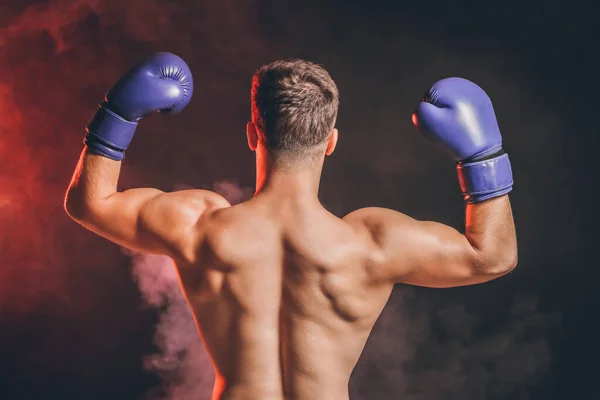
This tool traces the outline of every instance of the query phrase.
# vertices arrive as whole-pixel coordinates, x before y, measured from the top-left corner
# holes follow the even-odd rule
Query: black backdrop
[[[167,371],[144,368],[144,357],[163,350],[155,335],[168,304],[153,308],[144,289],[132,280],[131,257],[115,246],[77,227],[62,211],[62,197],[81,148],[82,131],[107,88],[130,65],[154,51],[174,51],[190,63],[197,87],[191,105],[181,114],[170,117],[155,116],[143,122],[123,165],[122,187],[150,185],[168,190],[184,186],[215,187],[243,197],[253,185],[253,156],[245,144],[244,125],[249,116],[249,85],[252,72],[261,64],[283,57],[299,57],[323,64],[337,81],[341,95],[339,150],[326,162],[321,193],[322,202],[337,215],[368,205],[390,206],[417,218],[434,220],[461,227],[463,209],[452,162],[415,133],[409,117],[422,92],[437,79],[459,75],[481,84],[493,100],[516,177],[511,197],[519,236],[520,260],[515,273],[486,285],[450,290],[433,290],[398,287],[376,327],[350,382],[352,399],[595,399],[600,395],[596,382],[598,271],[595,255],[595,157],[598,152],[596,58],[598,30],[592,1],[416,1],[410,2],[318,0],[295,2],[264,0],[134,0],[115,2],[97,0],[5,1],[0,6],[0,323],[0,397],[8,399],[138,399],[152,391],[157,398],[164,389],[166,398],[200,398],[209,388],[210,366],[205,358],[189,360]],[[204,369],[203,391],[176,395],[173,388],[189,380],[180,368]],[[167,326],[165,336],[178,333]]]

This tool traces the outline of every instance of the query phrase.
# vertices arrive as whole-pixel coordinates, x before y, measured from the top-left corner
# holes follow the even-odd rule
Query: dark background
[[[253,71],[263,63],[285,57],[302,57],[326,66],[341,90],[339,150],[326,162],[321,193],[323,204],[338,215],[372,204],[397,209],[419,219],[436,220],[460,228],[464,222],[453,162],[416,133],[410,120],[411,111],[425,89],[439,78],[461,76],[475,81],[491,95],[517,182],[511,196],[518,233],[520,261],[515,273],[488,284],[445,291],[398,287],[379,321],[350,382],[351,399],[598,399],[598,262],[595,256],[599,86],[594,76],[599,67],[597,6],[591,1],[4,0],[0,6],[0,399],[201,399],[210,388],[210,364],[198,349],[181,354],[169,366],[148,366],[147,355],[162,358],[168,343],[181,343],[177,325],[165,324],[162,316],[172,313],[168,295],[140,284],[145,280],[131,273],[136,261],[117,247],[74,225],[62,211],[62,198],[82,146],[83,129],[109,86],[131,65],[155,51],[173,51],[188,61],[195,78],[196,91],[189,107],[177,116],[155,116],[143,122],[122,167],[121,187],[154,186],[167,190],[186,186],[220,188],[242,198],[254,184],[253,154],[246,148],[244,124],[249,117],[249,86]],[[185,371],[201,371],[205,380],[200,384]],[[167,296],[166,302],[151,301],[152,293]],[[144,264],[151,275],[160,259]]]

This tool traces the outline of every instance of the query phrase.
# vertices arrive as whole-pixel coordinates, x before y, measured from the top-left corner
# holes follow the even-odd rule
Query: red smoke
[[[66,46],[60,32],[82,17],[73,4],[64,1],[52,4],[52,8],[42,5],[30,7],[12,21],[8,27],[0,31],[0,69],[2,73],[0,77],[0,129],[2,137],[0,148],[0,181],[2,189],[0,214],[2,242],[0,301],[4,310],[13,313],[22,313],[41,308],[65,311],[68,304],[68,277],[66,265],[70,260],[65,253],[67,242],[72,248],[82,244],[82,235],[74,235],[61,210],[61,199],[67,179],[66,168],[74,159],[71,148],[72,123],[60,117],[68,109],[75,110],[67,88],[60,82],[66,75],[56,54]],[[85,304],[85,298],[77,304]]]
[[[196,77],[209,70],[211,79],[199,86],[224,93],[232,71],[251,70],[258,63],[250,53],[260,57],[260,50],[251,9],[242,9],[232,15],[233,3],[204,0],[182,7],[182,3],[153,0],[109,1],[53,0],[28,6],[22,0],[14,0],[15,7],[0,6],[0,83],[0,319],[2,333],[15,357],[6,357],[7,362],[28,365],[22,372],[16,366],[13,373],[28,380],[45,378],[49,372],[63,376],[75,374],[78,384],[87,380],[104,381],[92,372],[128,373],[135,378],[143,373],[142,354],[151,354],[154,312],[141,311],[142,301],[131,276],[131,260],[116,246],[84,230],[69,219],[62,208],[64,194],[82,146],[84,128],[110,85],[130,66],[153,51],[173,51],[188,61]],[[185,133],[190,126],[207,125],[192,110],[171,118],[156,116],[139,128],[147,140],[137,139],[122,170],[121,186],[146,185],[171,189],[175,181],[185,181],[197,187],[214,179],[209,171],[197,176],[198,159],[205,159],[203,166],[216,162],[211,146],[189,146],[195,135],[174,135],[166,141],[167,132]],[[197,94],[193,106],[208,110],[210,118],[214,118],[212,100]],[[133,399],[148,388],[127,384]],[[244,95],[249,85],[249,77],[242,82]],[[172,157],[183,148],[189,151],[185,154]],[[222,33],[213,38],[213,33],[220,28]],[[171,168],[184,172],[173,174]]]
[[[21,313],[58,302],[55,311],[64,312],[66,303],[84,310],[87,301],[78,294],[77,302],[67,302],[75,283],[69,283],[78,268],[109,270],[114,250],[110,245],[108,253],[95,250],[99,241],[70,222],[62,210],[62,198],[78,155],[85,126],[105,92],[121,73],[132,64],[152,51],[169,50],[185,56],[202,48],[202,56],[221,58],[223,65],[233,70],[250,61],[249,52],[259,53],[251,7],[234,13],[234,3],[227,1],[206,8],[210,1],[201,1],[182,9],[181,4],[156,0],[133,0],[125,2],[109,2],[97,0],[56,0],[32,5],[23,9],[23,2],[16,4],[12,12],[6,11],[8,25],[0,31],[0,161],[0,222],[2,229],[0,272],[0,305],[7,311]],[[221,28],[222,34],[202,44],[193,38],[206,38],[210,32]],[[177,121],[169,121],[171,130],[186,122],[181,116]],[[237,33],[243,29],[247,33],[241,41]],[[153,126],[160,129],[162,121],[156,119]],[[190,18],[195,9],[205,11]],[[159,185],[163,170],[155,175]],[[212,78],[208,84],[218,84],[219,80]],[[122,182],[127,183],[127,165]],[[163,138],[157,145],[166,148]],[[145,128],[146,132],[152,128],[149,123]],[[78,280],[76,285],[86,284]]]

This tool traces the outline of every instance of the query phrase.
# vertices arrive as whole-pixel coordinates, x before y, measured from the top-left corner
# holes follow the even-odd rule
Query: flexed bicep
[[[229,202],[221,196],[213,192],[202,190],[189,190],[167,193],[155,189],[145,188],[139,188],[115,193],[107,198],[89,205],[84,214],[75,218],[80,224],[101,236],[122,246],[132,249],[155,254],[163,254],[179,258],[193,242],[197,226],[202,217],[215,210],[229,206]]]
[[[508,253],[505,249],[513,248],[511,243],[483,246],[481,238],[485,236],[487,242],[495,242],[511,233],[502,227],[507,223],[505,209],[509,206],[507,197],[492,200],[484,204],[470,205],[471,211],[475,211],[480,222],[498,220],[486,231],[473,232],[468,227],[466,235],[449,226],[434,222],[416,220],[396,211],[380,208],[365,208],[348,215],[345,219],[355,225],[364,227],[370,234],[380,254],[377,267],[372,269],[378,279],[390,282],[437,288],[470,285],[489,281],[510,272],[514,266],[512,258],[503,256]],[[502,214],[502,221],[494,217]]]

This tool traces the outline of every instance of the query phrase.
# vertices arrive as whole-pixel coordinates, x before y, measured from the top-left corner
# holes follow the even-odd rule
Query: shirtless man
[[[156,110],[175,113],[188,105],[193,89],[191,73],[184,61],[172,54],[159,52],[130,71],[111,89],[87,129],[86,144],[66,195],[65,208],[71,217],[86,228],[122,246],[149,253],[169,255],[174,261],[185,293],[216,372],[213,399],[269,399],[332,400],[348,399],[348,380],[374,324],[387,301],[395,283],[443,288],[487,282],[513,270],[517,259],[516,237],[508,196],[513,184],[510,163],[501,146],[501,137],[490,100],[480,87],[464,79],[452,78],[437,82],[421,101],[412,119],[422,133],[447,150],[457,163],[458,178],[466,203],[466,234],[434,222],[420,222],[398,212],[381,208],[362,208],[340,219],[323,208],[317,195],[324,158],[334,151],[339,134],[335,128],[339,92],[326,70],[303,60],[278,61],[261,68],[252,80],[252,121],[247,124],[247,142],[256,155],[256,194],[248,201],[232,207],[221,195],[205,190],[186,190],[169,193],[147,188],[117,192],[117,183],[124,152],[132,139],[138,120]]]

